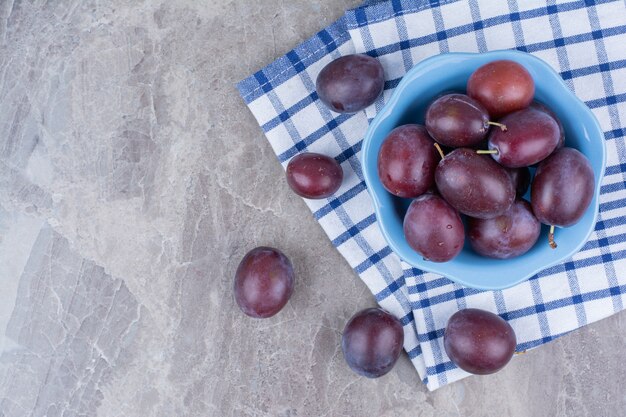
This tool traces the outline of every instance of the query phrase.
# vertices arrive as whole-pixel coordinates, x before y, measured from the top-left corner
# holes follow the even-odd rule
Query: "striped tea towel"
[[[305,201],[333,243],[370,289],[381,306],[401,319],[405,333],[405,349],[424,383],[431,390],[469,375],[451,363],[443,348],[443,331],[448,318],[459,309],[473,307],[491,310],[510,322],[518,337],[518,350],[530,349],[584,325],[606,317],[623,309],[626,302],[626,49],[626,5],[623,1],[506,1],[395,0],[369,2],[346,13],[340,20],[238,84],[240,93],[269,140],[281,164],[285,167],[291,157],[303,151],[319,152],[335,157],[342,165],[345,175],[343,186],[332,198]],[[608,160],[602,187],[600,214],[596,229],[582,250],[566,262],[543,271],[526,282],[502,291],[482,291],[465,288],[443,277],[415,269],[405,264],[390,250],[378,228],[372,204],[364,183],[359,160],[362,141],[370,119],[374,117],[405,73],[423,59],[443,52],[481,52],[500,49],[518,49],[538,56],[560,73],[569,88],[591,108],[605,132]],[[315,80],[321,68],[338,57],[356,52],[368,54],[379,59],[385,69],[385,93],[373,106],[354,115],[341,115],[330,111],[320,102],[315,91]]]

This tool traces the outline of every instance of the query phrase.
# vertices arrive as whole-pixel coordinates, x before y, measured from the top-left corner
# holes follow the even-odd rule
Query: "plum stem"
[[[549,244],[552,249],[556,249],[557,247],[557,245],[554,239],[554,236],[555,226],[551,224],[548,236],[548,240]]]
[[[487,122],[489,125],[498,126],[503,132],[507,131],[507,128],[505,124],[500,123],[496,122],[489,121]]]
[[[476,153],[479,154],[497,154],[499,153],[497,149],[488,149],[486,150],[477,150]]]
[[[441,159],[444,159],[445,157],[445,153],[444,155],[443,151],[440,146],[436,141],[434,144],[434,146],[437,150],[441,157]]]
[[[521,351],[515,351],[514,353],[515,355],[519,355],[527,353],[527,351],[525,350]]]

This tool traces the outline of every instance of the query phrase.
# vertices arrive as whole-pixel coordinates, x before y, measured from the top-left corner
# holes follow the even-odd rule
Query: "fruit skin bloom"
[[[294,273],[292,265],[288,258],[279,250],[271,247],[258,247],[247,253],[240,263],[235,275],[234,288],[235,300],[243,312],[247,315],[254,318],[266,318],[277,314],[286,304],[293,293],[294,285]]]
[[[380,308],[370,308],[361,311],[354,315],[345,326],[342,338],[342,350],[346,361],[352,370],[358,374],[370,378],[376,378],[384,375],[390,371],[397,361],[401,353],[404,341],[404,334],[402,325],[398,319]]]
[[[449,204],[460,212],[472,217],[486,219],[495,217],[504,213],[513,203],[515,199],[515,189],[509,175],[504,168],[487,155],[478,155],[475,150],[466,148],[458,148],[446,155],[444,159],[439,163],[435,173],[435,179],[438,191]]]
[[[490,128],[488,111],[478,102],[465,94],[447,94],[437,99],[428,107],[425,118],[425,124],[428,131],[435,141],[443,145],[451,147],[471,147],[479,144],[486,136]]]
[[[577,150],[572,148],[563,148],[558,150],[540,164],[536,171],[531,187],[531,202],[534,213],[540,222],[549,225],[565,227],[576,223],[584,215],[592,200],[595,187],[593,170],[587,158]]]
[[[487,110],[492,120],[497,119],[509,113],[528,107],[533,100],[535,89],[534,81],[531,75],[522,65],[510,60],[500,60],[488,63],[478,68],[470,77],[467,84],[467,94],[481,103]]]
[[[437,195],[429,194],[424,194],[412,202],[404,218],[403,227],[404,234],[409,246],[426,259],[435,262],[446,262],[457,256],[463,248],[465,236],[463,224],[459,215],[446,201]]]
[[[449,318],[444,334],[444,348],[450,359],[460,368],[473,374],[484,375],[494,373],[503,368],[510,360],[515,351],[516,343],[516,335],[510,324],[495,314],[484,310],[470,308],[457,311]]]
[[[341,57],[327,64],[319,74],[316,81],[316,89],[318,97],[330,109],[338,113],[354,113],[364,109],[373,103],[382,94],[384,87],[384,71],[378,60],[364,54],[355,54]]]
[[[528,108],[510,114],[502,118],[500,122],[507,126],[507,130],[493,129],[489,136],[488,148],[498,150],[490,156],[503,166],[511,168],[518,168],[530,166],[540,162],[550,155],[558,145],[561,133],[558,124],[555,119],[546,112],[532,108]]]
[[[321,199],[329,197],[339,189],[343,180],[343,170],[336,160],[325,155],[314,153],[303,153],[292,158],[287,167],[286,172],[286,176],[288,184],[293,191],[302,197],[310,199]]]
[[[478,254],[488,257],[500,259],[507,259],[522,255],[532,248],[539,238],[541,227],[540,223],[533,214],[530,204],[524,200],[517,200],[508,211],[501,215],[492,219],[483,220],[483,219],[468,218],[468,235],[471,246]]]
[[[396,196],[407,198],[414,198],[426,193],[434,184],[434,175],[439,159],[433,141],[424,127],[416,124],[408,124],[393,129],[386,137],[379,151],[377,162],[378,175],[385,189]]]

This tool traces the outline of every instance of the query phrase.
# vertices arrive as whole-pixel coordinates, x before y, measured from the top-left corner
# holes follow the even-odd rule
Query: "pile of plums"
[[[382,144],[378,157],[378,174],[385,189],[398,197],[413,199],[404,218],[403,226],[405,237],[410,246],[427,260],[444,263],[456,257],[464,246],[466,232],[472,249],[482,256],[500,259],[512,258],[526,253],[538,240],[542,223],[550,226],[549,245],[555,249],[554,226],[571,226],[582,217],[592,200],[594,189],[594,175],[588,159],[576,149],[566,147],[563,127],[555,114],[545,105],[533,100],[535,88],[533,78],[522,65],[512,61],[500,60],[483,65],[473,72],[467,83],[467,94],[453,93],[438,97],[428,106],[425,116],[425,126],[414,124],[400,126],[391,131]],[[531,186],[530,203],[522,198]],[[467,216],[467,232],[462,222],[461,214]],[[533,179],[529,168],[537,166]]]
[[[555,115],[545,105],[533,101],[534,83],[526,69],[511,61],[495,61],[480,68],[469,78],[467,94],[448,94],[436,99],[428,108],[425,125],[406,125],[395,128],[384,141],[378,157],[378,171],[384,187],[395,196],[413,199],[404,219],[405,237],[415,250],[431,261],[442,262],[452,259],[463,247],[465,233],[459,212],[468,216],[468,235],[473,248],[482,255],[498,258],[517,256],[529,250],[539,236],[540,222],[554,226],[567,226],[577,221],[589,205],[593,191],[593,174],[586,158],[574,149],[564,147],[563,128]],[[516,338],[510,325],[496,314],[476,309],[463,309],[450,317],[444,335],[444,347],[451,360],[464,370],[478,375],[496,372],[508,363],[515,350]],[[255,318],[266,318],[277,314],[287,303],[294,290],[294,270],[290,261],[278,248],[258,247],[245,254],[236,272],[234,286],[235,300],[244,313]],[[359,311],[346,324],[342,339],[342,349],[347,363],[356,373],[372,378],[382,376],[391,370],[400,355],[404,340],[403,327],[398,319],[378,307]],[[322,69],[316,81],[317,96],[331,111],[352,114],[370,105],[382,94],[384,84],[383,68],[378,61],[366,55],[348,55],[335,60]],[[306,152],[293,157],[286,169],[287,183],[296,194],[309,199],[328,198],[338,190],[343,180],[343,170],[336,160],[326,155]],[[529,166],[539,164],[532,182],[531,204],[522,199],[532,181]]]

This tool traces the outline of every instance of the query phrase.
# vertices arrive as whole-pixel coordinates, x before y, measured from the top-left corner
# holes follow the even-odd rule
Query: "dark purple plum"
[[[536,242],[541,232],[541,224],[533,214],[530,204],[524,200],[517,200],[503,215],[490,219],[482,219],[468,218],[468,235],[471,246],[478,254],[488,257],[499,259],[507,259],[525,254]]]
[[[240,263],[235,275],[234,289],[235,299],[240,308],[246,315],[256,318],[266,318],[277,314],[287,303],[293,291],[294,285],[294,273],[292,265],[288,258],[278,249],[267,247],[257,247],[246,254]]]
[[[560,135],[558,145],[557,143],[556,149],[560,149],[560,148],[564,147],[565,137],[565,133],[564,128],[560,120],[556,114],[548,107],[544,104],[538,101],[533,101],[530,106],[530,107],[544,112],[548,114],[557,122],[559,129]]]
[[[509,175],[505,169],[488,156],[477,154],[475,150],[464,148],[459,148],[447,154],[437,167],[435,174],[435,181],[438,189],[443,198],[453,207],[462,213],[472,217],[487,219],[502,215],[511,205],[515,199],[515,189]]]
[[[339,113],[354,113],[364,109],[373,103],[381,94],[384,88],[384,72],[380,63],[374,58],[361,54],[354,54],[341,57],[331,62],[322,69],[316,80],[316,91],[321,101],[332,110]]]
[[[594,175],[591,165],[585,156],[576,149],[566,147],[556,151],[547,159],[540,164],[535,173],[531,188],[531,202],[534,213],[540,222],[548,225],[565,227],[576,223],[583,216],[590,204],[594,193]]]
[[[470,373],[482,375],[495,373],[504,367],[510,360],[515,352],[516,342],[516,336],[511,326],[505,320],[493,313],[479,309],[469,308],[455,312],[449,319],[444,334],[444,348],[450,359],[460,368]]]
[[[480,143],[486,136],[489,130],[490,124],[488,111],[478,102],[465,94],[454,93],[441,96],[428,106],[425,118],[425,124],[428,131],[434,140],[443,145],[455,148],[460,147],[471,147]]]
[[[485,64],[472,73],[467,84],[467,91],[468,95],[481,103],[487,110],[492,119],[497,119],[509,113],[528,107],[532,101],[535,89],[534,82],[529,72],[521,65],[513,61],[505,60],[500,60]]]
[[[404,336],[402,325],[398,319],[380,308],[370,308],[361,311],[354,315],[345,326],[342,338],[342,348],[345,359],[351,369],[358,374],[370,378],[377,378],[386,374],[392,369],[399,357],[403,346]]]
[[[527,192],[531,182],[531,175],[530,171],[528,167],[521,167],[519,168],[505,168],[511,179],[514,187],[516,191],[516,196],[519,198],[523,197]]]
[[[292,158],[287,167],[286,172],[287,181],[291,189],[297,194],[303,197],[311,199],[320,199],[329,197],[339,189],[343,180],[343,170],[336,160],[328,156],[316,153],[303,153]]]
[[[489,151],[496,151],[491,156],[503,166],[514,168],[529,166],[538,163],[547,157],[555,150],[560,138],[559,126],[552,116],[543,111],[532,108],[527,108],[506,116],[498,121],[506,126],[506,131],[498,129],[492,130],[489,136]]]
[[[462,250],[465,236],[464,228],[459,214],[442,198],[433,194],[424,194],[413,201],[410,205],[404,219],[403,227],[406,240],[412,248],[426,259],[435,262],[445,262],[454,258]]]
[[[384,141],[379,151],[377,165],[379,177],[384,187],[391,193],[397,196],[407,198],[414,198],[424,193],[434,185],[434,173],[439,160],[433,141],[424,127],[420,125],[411,124],[398,127],[391,131]]]

